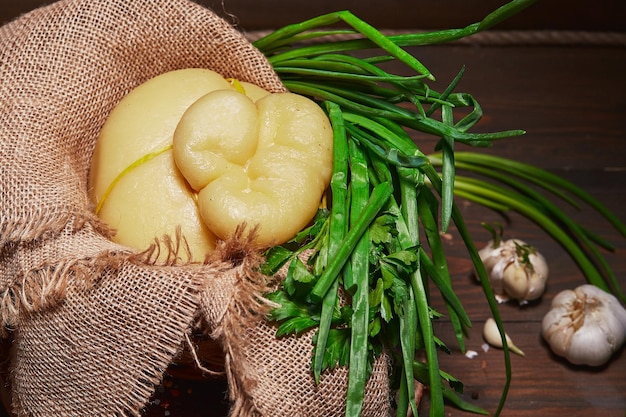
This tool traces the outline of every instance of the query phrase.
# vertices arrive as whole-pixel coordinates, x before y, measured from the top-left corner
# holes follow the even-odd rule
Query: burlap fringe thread
[[[204,292],[201,301],[202,316],[209,319],[212,328],[211,337],[221,342],[224,352],[225,370],[227,374],[232,417],[252,417],[261,415],[255,406],[254,398],[250,395],[257,385],[253,370],[249,369],[242,349],[248,341],[248,330],[266,317],[267,313],[276,305],[262,296],[275,289],[277,284],[277,277],[271,279],[260,272],[260,267],[263,261],[258,248],[251,244],[255,230],[246,235],[244,226],[228,241],[218,244],[216,251],[217,258],[211,257],[208,262],[214,265],[221,261],[223,268],[219,268],[220,280],[233,284],[232,300],[222,312],[216,309],[209,293]]]

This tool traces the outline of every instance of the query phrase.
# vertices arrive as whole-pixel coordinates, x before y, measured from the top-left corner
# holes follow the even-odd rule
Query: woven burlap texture
[[[276,92],[285,90],[266,59],[240,33],[209,10],[188,0],[62,0],[24,15],[0,28],[0,310],[5,340],[11,341],[8,381],[11,389],[13,413],[19,416],[94,416],[139,415],[166,369],[186,345],[187,336],[203,321],[211,334],[224,346],[234,416],[342,416],[346,383],[346,370],[327,373],[318,387],[312,383],[309,370],[311,336],[275,340],[274,328],[257,315],[268,307],[256,296],[266,289],[264,277],[258,275],[259,255],[245,247],[243,238],[233,244],[226,242],[211,260],[203,265],[156,265],[150,253],[139,253],[111,242],[111,231],[94,216],[86,191],[90,158],[100,129],[113,106],[135,86],[165,71],[189,67],[204,67]],[[365,415],[388,416],[389,402],[386,359],[381,359],[369,384]]]
[[[276,338],[276,327],[265,320],[246,320],[251,302],[230,304],[231,311],[223,317],[216,316],[223,304],[209,293],[203,292],[201,299],[201,310],[208,321],[213,323],[213,336],[223,342],[232,403],[231,416],[295,416],[300,417],[345,416],[348,368],[338,368],[323,373],[319,384],[315,384],[311,368],[311,361],[313,330],[302,335]],[[389,357],[385,354],[375,360],[372,373],[365,387],[365,397],[361,414],[364,417],[390,417]],[[247,253],[240,265],[225,272],[219,283],[229,290],[234,288],[244,293],[233,298],[244,298],[251,291],[240,284],[243,279],[253,277],[253,271],[260,261],[253,253]],[[231,254],[246,252],[246,248],[240,249],[235,246],[237,241],[229,242],[229,247],[221,247],[219,252]],[[288,267],[284,266],[268,285],[275,285],[285,278]],[[301,259],[306,263],[309,252]],[[253,278],[252,283],[260,281]],[[346,301],[343,295],[340,300]],[[241,276],[241,271],[247,271]],[[235,281],[241,285],[235,286]]]

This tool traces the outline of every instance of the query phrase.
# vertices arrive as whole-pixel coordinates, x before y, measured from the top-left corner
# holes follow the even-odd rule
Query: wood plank
[[[524,138],[500,141],[489,152],[538,165],[574,182],[599,199],[624,220],[623,202],[626,196],[626,143],[623,139],[626,128],[623,94],[626,90],[620,74],[626,69],[626,53],[623,49],[579,48],[569,49],[539,48],[477,48],[444,47],[413,51],[431,65],[431,70],[442,79],[449,79],[461,64],[467,67],[460,89],[474,93],[483,106],[485,117],[482,127],[486,130],[521,128],[528,132]],[[508,333],[526,354],[525,358],[512,356],[513,374],[512,383],[503,416],[526,416],[530,413],[545,416],[622,416],[626,407],[626,356],[623,349],[607,366],[597,369],[573,366],[552,354],[540,335],[541,321],[553,296],[563,289],[572,288],[586,281],[571,258],[543,232],[520,216],[512,215],[506,231],[510,237],[520,237],[537,246],[552,267],[547,290],[542,300],[523,307],[509,303],[499,306]],[[472,269],[453,229],[446,245],[453,270],[455,289],[475,324],[466,347],[479,352],[476,358],[468,359],[457,348],[448,322],[444,319],[436,324],[436,332],[454,350],[450,356],[441,356],[441,366],[466,383],[463,399],[492,411],[496,409],[504,380],[503,355],[499,349],[482,350],[481,325],[490,314],[479,287],[472,277]],[[617,246],[616,254],[606,255],[621,284],[622,290],[626,290],[625,267],[626,242],[600,218],[570,210],[570,214],[580,222],[610,238]],[[482,247],[489,235],[480,229],[480,221],[496,221],[499,217],[476,205],[460,203],[461,209],[478,244]],[[467,415],[450,407],[446,416]],[[425,416],[428,410],[428,401],[419,407]],[[441,302],[434,301],[440,311],[444,311]],[[585,75],[590,65],[592,77]]]
[[[386,1],[383,7],[377,6],[372,7],[372,3],[355,0],[344,0],[339,2],[332,0],[309,1],[305,0],[267,0],[261,1],[239,0],[195,0],[195,2],[210,8],[220,15],[236,23],[246,30],[270,29],[295,22],[324,13],[347,9],[379,28],[396,29],[424,29],[461,27],[479,20],[496,8],[506,3],[506,0],[482,0],[478,2],[469,2],[465,0],[440,0],[436,1],[392,0]],[[521,14],[498,26],[499,29],[614,31],[622,32],[626,30],[623,23],[626,12],[626,3],[619,0],[597,0],[591,8],[588,3],[563,0],[551,0],[537,3]],[[53,0],[3,0],[0,9],[0,23],[4,23],[36,7],[53,3]]]

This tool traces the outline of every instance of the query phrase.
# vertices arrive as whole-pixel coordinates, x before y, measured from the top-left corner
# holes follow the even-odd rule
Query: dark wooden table
[[[412,50],[433,72],[442,86],[465,64],[467,70],[458,90],[470,92],[481,102],[485,115],[478,128],[484,131],[519,128],[528,131],[524,137],[501,141],[486,151],[537,165],[576,183],[601,201],[626,222],[626,175],[626,48],[603,47],[508,46],[504,47],[446,45]],[[549,308],[550,301],[559,291],[586,283],[570,256],[544,232],[524,218],[513,213],[506,225],[506,235],[523,239],[537,247],[547,257],[551,270],[547,290],[541,301],[522,307],[515,304],[500,304],[500,310],[508,333],[527,356],[512,355],[512,382],[502,417],[541,416],[622,417],[626,410],[626,353],[623,348],[607,366],[596,369],[573,366],[552,354],[540,334],[541,320]],[[441,355],[441,367],[460,379],[465,384],[464,399],[492,412],[496,410],[505,377],[502,351],[497,349],[483,350],[482,323],[490,314],[481,289],[473,280],[471,264],[456,233],[452,230],[446,244],[456,290],[474,323],[466,348],[479,352],[473,359],[466,358],[456,347],[449,322],[445,318],[436,322],[436,333],[453,349],[450,355]],[[227,405],[224,400],[226,385],[220,380],[200,383],[168,378],[146,413],[150,416],[163,416],[166,410],[170,416],[222,416]],[[582,212],[569,211],[573,218],[610,239],[616,246],[616,252],[606,256],[626,292],[626,240],[586,207]],[[476,205],[459,200],[462,212],[478,245],[482,246],[489,237],[480,222],[504,221],[499,215]],[[426,152],[431,151],[432,141],[416,138]],[[449,406],[447,416],[469,415]],[[420,406],[421,415],[428,415],[427,397]],[[440,301],[434,300],[435,307],[441,307]]]
[[[526,137],[499,142],[490,152],[538,165],[574,182],[602,201],[624,221],[626,217],[623,203],[626,199],[626,98],[626,84],[622,75],[626,69],[626,49],[533,46],[500,48],[496,47],[441,47],[418,52],[443,81],[463,63],[467,66],[462,88],[474,93],[485,109],[485,129],[523,128],[527,131]],[[526,354],[524,358],[512,355],[512,384],[503,416],[624,416],[626,409],[626,355],[623,350],[605,367],[598,369],[574,367],[553,355],[540,336],[541,322],[553,296],[563,289],[575,287],[585,281],[572,259],[542,231],[519,216],[512,216],[507,231],[510,237],[519,237],[541,249],[552,268],[547,290],[541,302],[523,307],[504,303],[500,308],[508,333]],[[455,287],[476,325],[466,345],[480,354],[472,360],[456,352],[441,358],[441,366],[465,382],[465,399],[490,410],[495,410],[504,380],[503,352],[492,349],[483,353],[481,332],[482,323],[489,315],[480,290],[471,279],[471,268],[458,240],[453,237],[449,244],[451,262],[455,270]],[[571,215],[583,224],[609,237],[617,245],[616,253],[607,256],[621,284],[622,289],[626,289],[626,240],[586,209],[579,213],[572,210]],[[481,221],[497,221],[497,216],[474,205],[459,203],[477,242],[489,238],[479,225]],[[453,344],[447,321],[443,320],[435,328],[446,342]],[[463,415],[451,409],[449,416]]]
[[[600,200],[625,221],[626,177],[626,47],[537,46],[494,46],[448,45],[411,50],[436,74],[439,90],[465,65],[467,70],[458,89],[473,94],[481,104],[486,115],[478,128],[484,131],[519,128],[528,131],[524,137],[504,140],[485,151],[531,163],[569,179]],[[586,281],[570,257],[541,230],[522,217],[512,214],[506,229],[508,235],[524,239],[538,248],[546,257],[551,268],[547,291],[541,301],[522,307],[512,304],[501,304],[500,309],[507,331],[526,356],[512,356],[512,383],[502,417],[535,416],[550,417],[620,417],[626,414],[626,353],[623,348],[607,366],[597,369],[573,366],[552,354],[540,335],[541,319],[548,310],[550,301],[559,291],[581,285]],[[444,318],[436,322],[436,332],[452,349],[451,355],[441,355],[441,367],[460,379],[465,385],[464,399],[492,412],[496,409],[504,380],[503,353],[498,349],[482,350],[481,324],[490,314],[481,290],[473,281],[471,264],[455,231],[451,230],[446,246],[454,280],[454,287],[475,324],[466,345],[479,354],[470,360],[456,349],[449,322]],[[145,416],[224,417],[227,413],[226,384],[222,379],[197,381],[167,376],[146,410]],[[581,212],[571,211],[572,217],[611,240],[616,246],[616,252],[606,256],[626,292],[626,240],[588,209]],[[478,245],[484,244],[489,236],[479,223],[503,221],[497,214],[473,204],[458,200],[462,212]],[[416,138],[426,153],[431,150],[434,141]],[[446,416],[468,415],[449,406]],[[420,406],[421,415],[428,415],[427,397]],[[435,307],[442,305],[435,299]]]

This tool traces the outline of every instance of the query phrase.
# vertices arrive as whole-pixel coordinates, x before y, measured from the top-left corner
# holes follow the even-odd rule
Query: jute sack
[[[0,311],[4,342],[11,343],[4,376],[10,390],[12,411],[16,416],[106,416],[139,415],[168,367],[188,344],[190,333],[201,329],[211,335],[223,348],[234,416],[342,416],[348,375],[345,369],[324,373],[321,384],[314,385],[309,370],[311,335],[281,339],[274,338],[275,328],[262,318],[269,307],[261,295],[276,283],[257,272],[262,259],[241,230],[231,241],[223,242],[205,265],[179,263],[176,256],[180,247],[175,239],[162,238],[151,250],[140,253],[111,242],[112,232],[94,216],[86,191],[90,158],[99,132],[112,107],[135,86],[165,71],[188,67],[204,67],[276,92],[285,90],[267,61],[241,34],[209,10],[187,0],[63,0],[31,12],[0,28]],[[390,408],[386,358],[378,359],[367,389],[364,416],[387,416]],[[164,265],[154,262],[156,250],[166,250],[173,256]]]

